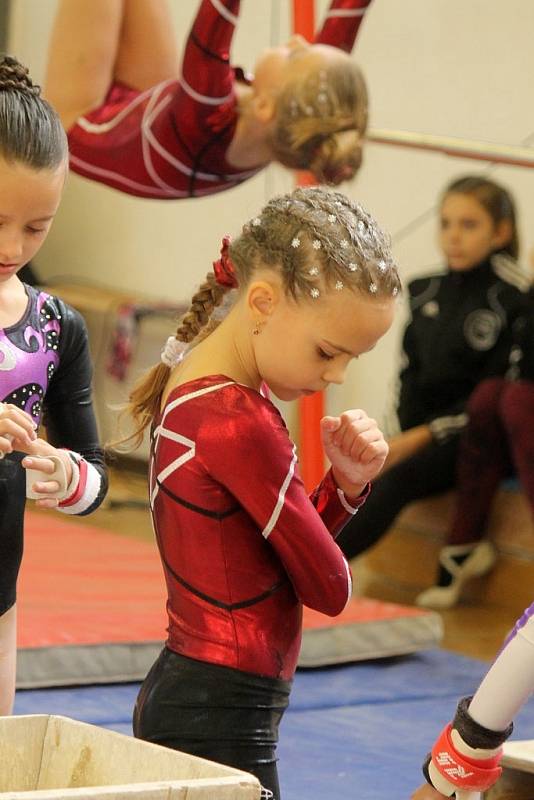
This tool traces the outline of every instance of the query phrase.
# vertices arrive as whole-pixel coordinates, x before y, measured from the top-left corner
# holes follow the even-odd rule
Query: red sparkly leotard
[[[281,416],[272,403],[257,392],[218,374],[193,381],[172,390],[161,418],[154,427],[150,471],[151,510],[168,589],[168,648],[181,655],[247,672],[288,680],[293,675],[300,647],[302,604],[333,616],[342,611],[351,596],[350,570],[334,539],[355,509],[350,506],[329,473],[309,499],[298,473],[295,451]]]
[[[242,71],[231,68],[229,56],[232,39],[238,19],[240,0],[202,0],[185,48],[180,80],[168,80],[142,92],[118,83],[112,85],[103,104],[78,120],[68,133],[73,172],[133,195],[152,198],[171,199],[207,195],[233,187],[255,174],[261,167],[243,171],[226,162],[226,154],[235,133],[238,115],[235,81],[247,81]],[[371,0],[333,0],[325,22],[314,41],[335,46],[350,52],[365,10]]]

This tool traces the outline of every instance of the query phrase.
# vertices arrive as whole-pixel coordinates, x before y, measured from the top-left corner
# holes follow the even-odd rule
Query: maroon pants
[[[469,422],[460,444],[457,466],[457,504],[452,526],[448,539],[448,544],[462,544],[481,540],[485,534],[492,501],[503,478],[516,473],[534,512],[534,382],[526,381],[508,382],[501,377],[484,381],[474,390],[468,405]]]

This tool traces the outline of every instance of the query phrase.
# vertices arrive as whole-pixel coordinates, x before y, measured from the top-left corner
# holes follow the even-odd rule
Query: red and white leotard
[[[167,584],[168,647],[179,654],[248,672],[283,679],[292,678],[300,649],[302,604],[333,616],[341,612],[350,598],[352,581],[349,568],[334,539],[355,509],[350,507],[329,473],[309,499],[298,473],[295,451],[282,417],[272,403],[259,393],[218,374],[183,384],[172,391],[160,420],[154,426],[149,478],[153,521]]]
[[[180,79],[163,82],[143,92],[118,83],[112,85],[103,104],[79,119],[69,132],[72,171],[135,196],[170,199],[207,195],[233,187],[255,174],[261,167],[244,171],[236,169],[226,161],[226,154],[234,135],[238,118],[237,98],[234,86],[236,80],[247,81],[241,70],[234,70],[230,64],[230,49],[240,7],[240,0],[202,0],[185,48]],[[365,10],[371,0],[333,0],[325,22],[314,41],[335,46],[350,52]]]

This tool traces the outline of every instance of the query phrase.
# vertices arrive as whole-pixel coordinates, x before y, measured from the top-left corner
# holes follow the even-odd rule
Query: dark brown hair
[[[516,259],[519,253],[519,239],[517,227],[515,204],[513,198],[508,190],[494,181],[478,176],[465,176],[451,182],[446,188],[443,194],[442,202],[448,194],[458,193],[473,196],[488,213],[496,226],[503,221],[509,221],[511,226],[511,234],[510,241],[501,248],[500,252],[504,252]]]
[[[8,162],[18,162],[34,169],[55,169],[65,162],[68,156],[67,138],[56,111],[40,95],[40,87],[33,84],[27,69],[11,56],[3,56],[0,60],[0,155]]]

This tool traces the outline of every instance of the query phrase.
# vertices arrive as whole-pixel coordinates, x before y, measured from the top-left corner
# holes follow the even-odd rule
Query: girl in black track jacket
[[[461,432],[467,423],[466,404],[477,384],[488,377],[504,375],[507,369],[514,321],[522,314],[528,280],[516,263],[518,244],[514,203],[508,192],[493,182],[480,177],[467,177],[455,181],[446,188],[441,203],[440,243],[448,265],[443,273],[413,280],[409,286],[411,318],[404,335],[398,415],[402,433],[389,439],[390,453],[383,472],[375,482],[368,503],[349,521],[337,541],[347,557],[352,558],[375,544],[386,532],[400,511],[412,501],[445,491],[454,486],[458,447]],[[491,558],[483,550],[472,558],[478,575],[490,567]]]

